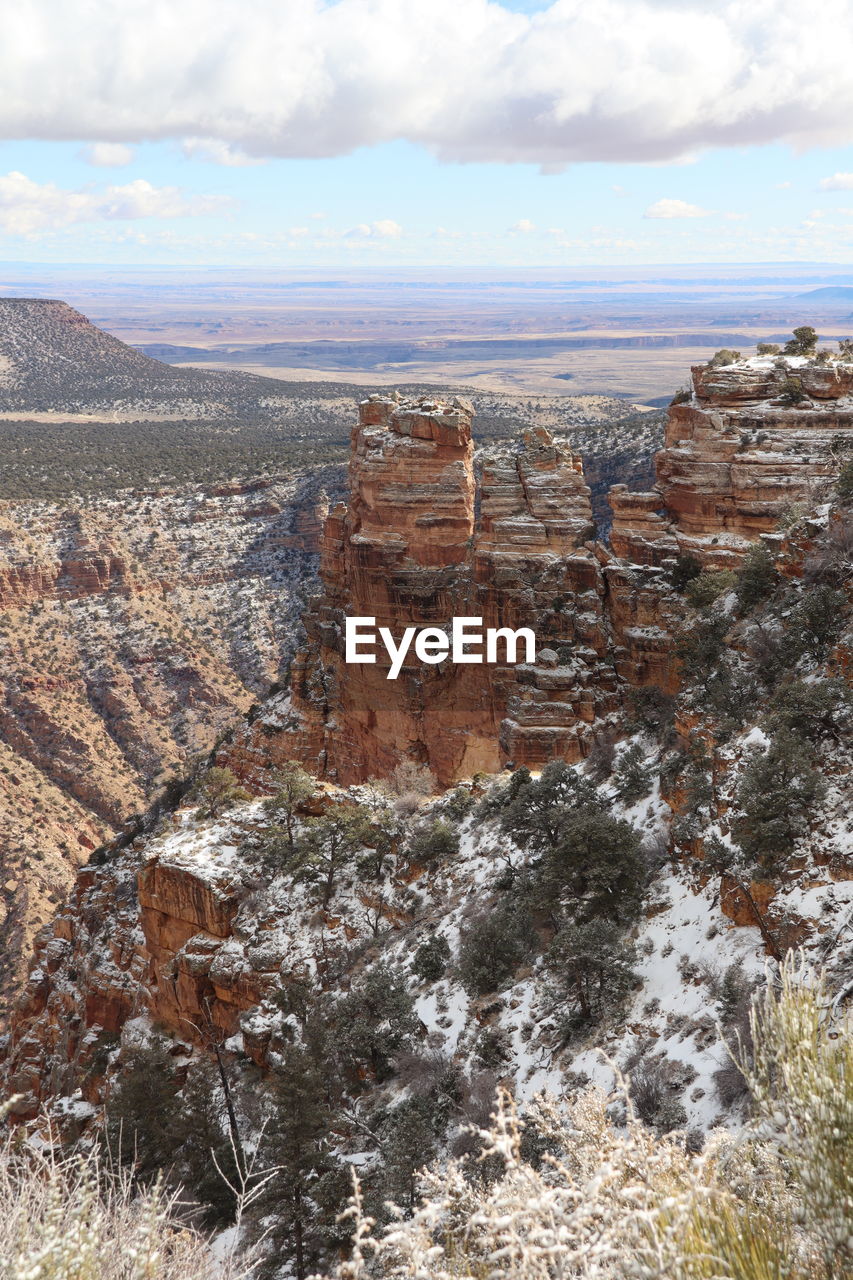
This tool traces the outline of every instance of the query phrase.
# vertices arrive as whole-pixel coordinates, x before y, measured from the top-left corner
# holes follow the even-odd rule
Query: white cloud
[[[246,167],[265,163],[264,158],[248,156],[242,151],[217,137],[205,138],[192,137],[184,140],[182,144],[183,154],[189,159],[198,159],[228,167]]]
[[[820,189],[829,191],[836,190],[853,190],[853,173],[845,172],[836,172],[835,174],[820,181],[819,186]]]
[[[586,5],[560,0],[534,13],[514,12],[483,0],[441,0],[403,4],[396,0],[219,0],[211,22],[209,0],[149,0],[144,4],[116,4],[114,0],[24,0],[5,14],[0,59],[0,138],[91,138],[121,143],[161,139],[214,139],[228,147],[225,157],[328,156],[399,138],[428,147],[444,160],[536,163],[550,172],[575,161],[655,162],[680,160],[706,148],[784,141],[799,147],[853,142],[853,9],[848,0],[826,0],[805,18],[801,0],[604,0]]]
[[[121,143],[109,142],[99,142],[83,149],[80,156],[89,164],[96,167],[116,168],[124,167],[132,163],[135,154],[133,148]]]
[[[643,217],[649,219],[676,219],[699,218],[709,216],[709,211],[680,199],[663,198],[650,205],[644,212]]]
[[[394,239],[401,237],[404,229],[395,221],[391,219],[380,219],[369,224],[365,223],[358,224],[344,233],[344,237],[350,239],[364,239],[373,237],[377,238]]]
[[[58,230],[75,223],[108,220],[133,220],[143,218],[170,218],[217,213],[232,203],[226,197],[206,195],[189,196],[176,187],[156,187],[142,178],[123,185],[111,185],[100,191],[90,189],[68,190],[51,183],[39,184],[17,170],[0,177],[0,229],[10,234],[31,237],[49,231]]]
[[[391,219],[382,219],[371,223],[371,229],[373,234],[383,238],[398,238],[402,236],[403,232],[403,228],[395,221]]]
[[[532,233],[536,228],[535,223],[528,219],[520,219],[510,228],[511,232],[526,234]]]

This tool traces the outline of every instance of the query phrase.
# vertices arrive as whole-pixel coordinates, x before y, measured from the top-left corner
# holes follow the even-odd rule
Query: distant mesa
[[[120,413],[130,417],[169,414],[197,418],[212,410],[226,417],[252,409],[260,413],[274,410],[263,402],[282,395],[281,383],[246,373],[176,369],[138,351],[93,325],[85,316],[60,300],[4,297],[0,299],[0,411],[27,413],[55,412],[74,414]]]
[[[824,303],[836,303],[840,306],[848,306],[853,305],[853,286],[825,286],[794,295],[791,300]]]

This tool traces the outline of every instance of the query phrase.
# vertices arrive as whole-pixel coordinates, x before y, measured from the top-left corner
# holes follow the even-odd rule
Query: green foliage
[[[297,474],[309,467],[329,469],[329,484],[336,487],[348,453],[347,432],[337,412],[320,409],[324,427],[310,438],[299,438],[291,425],[275,421],[207,422],[169,421],[118,423],[52,422],[48,424],[26,420],[0,422],[0,498],[57,500],[73,496],[115,495],[116,491],[217,483],[237,479],[255,482],[260,476]],[[313,399],[316,393],[312,386],[307,395]]]
[[[573,912],[589,917],[603,915],[616,919],[631,917],[640,902],[644,881],[639,835],[631,824],[610,814],[609,805],[594,785],[562,761],[551,761],[536,781],[525,768],[516,772],[503,792],[502,829],[521,845],[541,855],[532,886],[534,897],[553,912],[562,903],[571,902]]]
[[[681,660],[685,676],[688,682],[697,681],[705,683],[714,669],[725,648],[726,637],[730,627],[730,620],[724,615],[710,617],[700,617],[690,629],[681,633],[676,639],[676,654]]]
[[[682,593],[689,582],[701,573],[702,567],[699,561],[694,556],[681,554],[676,560],[671,576],[672,586],[677,592]]]
[[[717,351],[713,357],[708,361],[709,367],[721,367],[731,365],[742,359],[740,351],[724,348]]]
[[[654,767],[647,762],[643,751],[639,744],[634,743],[620,754],[613,772],[613,779],[618,797],[627,804],[632,804],[647,795],[651,791],[654,775]]]
[[[691,579],[685,587],[684,594],[689,603],[697,608],[704,608],[716,601],[720,596],[733,589],[736,583],[736,575],[731,571],[714,571],[706,570]]]
[[[726,736],[743,725],[750,717],[759,698],[759,690],[756,682],[750,672],[739,667],[723,654],[704,683],[705,697],[704,709],[708,710],[718,719],[718,730],[722,736]]]
[[[686,388],[680,388],[674,395],[670,403],[671,406],[674,406],[689,402],[692,398],[692,391]]]
[[[799,326],[793,330],[793,337],[786,342],[783,354],[797,356],[808,356],[813,354],[817,346],[818,334],[812,326]]]
[[[132,1165],[137,1178],[148,1183],[162,1170],[174,1186],[183,1181],[204,1208],[204,1220],[210,1226],[227,1224],[235,1208],[235,1197],[210,1156],[213,1150],[220,1169],[234,1184],[236,1171],[233,1150],[226,1130],[224,1097],[213,1065],[204,1057],[192,1063],[181,1086],[176,1076],[174,1062],[163,1043],[136,1047],[127,1055],[123,1070],[107,1102],[105,1138],[110,1153],[122,1163]]]
[[[319,887],[322,906],[327,907],[331,899],[339,873],[372,838],[371,815],[363,805],[336,804],[320,817],[306,819],[303,828],[295,842],[294,854],[288,868],[297,878]]]
[[[824,796],[827,785],[811,765],[809,750],[801,738],[784,729],[777,733],[766,750],[756,750],[743,772],[737,795],[737,803],[741,812],[732,825],[733,835],[748,858],[771,870],[778,867],[793,849],[796,839],[808,830],[811,812]]]
[[[758,342],[756,348],[758,355],[776,355],[782,350],[779,344],[768,342]]]
[[[407,846],[407,852],[410,859],[415,862],[427,865],[446,861],[454,857],[459,851],[459,833],[449,822],[442,818],[436,818],[431,822],[421,826],[414,832]]]
[[[757,542],[750,549],[738,573],[735,587],[740,615],[745,615],[774,591],[779,581],[779,575],[775,567],[772,556],[763,544]]]
[[[349,1069],[349,1074],[357,1080],[364,1068],[368,1068],[376,1080],[381,1082],[391,1076],[394,1057],[411,1046],[419,1026],[404,972],[381,964],[372,968],[330,1009],[334,1022],[336,1047]]]
[[[443,811],[451,822],[462,823],[475,806],[475,801],[469,790],[464,787],[458,787],[445,798],[443,805]]]
[[[610,921],[596,919],[584,922],[566,925],[557,932],[546,954],[545,960],[562,999],[569,1004],[563,1012],[563,1031],[568,1037],[584,1024],[620,1009],[636,980],[634,966],[637,960],[635,949],[619,926]]]
[[[380,1138],[382,1154],[382,1185],[383,1197],[406,1209],[411,1209],[415,1204],[417,1189],[417,1173],[434,1158],[437,1152],[439,1133],[436,1128],[433,1110],[428,1099],[416,1096],[404,1100],[389,1113],[380,1129]]]
[[[285,1259],[291,1264],[296,1280],[304,1280],[309,1266],[313,1269],[321,1259],[332,1219],[315,1197],[319,1183],[337,1174],[337,1163],[329,1152],[332,1120],[323,1076],[315,1056],[303,1046],[289,1043],[278,1053],[270,1084],[269,1105],[264,1121],[260,1154],[260,1166],[274,1171],[256,1200],[252,1216],[262,1224],[267,1252],[272,1252],[276,1272]]]
[[[795,633],[803,650],[818,662],[824,659],[844,628],[847,597],[844,591],[834,589],[826,584],[817,584],[807,589],[794,610],[792,621]]]
[[[632,689],[628,694],[630,727],[644,732],[662,742],[668,741],[675,717],[675,698],[657,686],[651,685]]]
[[[536,937],[529,915],[515,905],[503,904],[491,910],[487,909],[463,922],[460,931],[460,944],[458,960],[460,975],[463,985],[470,995],[479,996],[495,990],[505,983],[530,956],[535,945]]]
[[[289,854],[293,855],[295,848],[295,833],[296,815],[313,795],[316,787],[316,781],[295,761],[288,761],[275,772],[273,782],[276,788],[275,793],[263,803],[265,811],[283,824]]]
[[[770,702],[767,726],[770,733],[787,730],[813,742],[835,735],[841,727],[849,726],[851,708],[853,704],[853,691],[844,679],[835,678],[813,682],[806,682],[802,680],[790,680],[777,690]]]
[[[836,484],[836,490],[840,500],[844,502],[850,501],[853,497],[853,458],[846,461],[842,464]]]
[[[787,407],[795,407],[807,400],[807,396],[802,386],[802,381],[798,376],[791,374],[784,379],[778,398],[779,403]]]
[[[755,1005],[752,1018],[753,1060],[741,1062],[752,1093],[758,1120],[772,1134],[797,1188],[802,1223],[809,1234],[818,1241],[827,1278],[853,1275],[853,1234],[850,1229],[853,1200],[853,1165],[850,1142],[853,1131],[853,1037],[849,1023],[833,1029],[826,1013],[831,1001],[824,981],[809,979],[804,958],[790,953],[782,966],[780,990],[768,984],[762,1000]]]
[[[444,936],[439,934],[433,934],[419,945],[414,955],[411,966],[414,974],[425,981],[432,982],[437,982],[444,976],[451,954],[451,950],[449,944]]]
[[[559,903],[569,905],[573,913],[583,918],[602,916],[615,920],[627,921],[633,919],[639,907],[645,883],[645,870],[642,859],[640,834],[629,822],[615,817],[600,803],[594,808],[575,809],[564,815],[558,842],[544,853],[536,887],[538,899],[552,908]]]
[[[198,803],[202,817],[215,818],[236,804],[251,799],[249,793],[242,787],[234,774],[230,769],[217,766],[213,766],[205,772],[192,789],[189,796]]]
[[[496,802],[499,808],[501,829],[523,847],[529,846],[535,849],[552,848],[559,842],[561,823],[566,813],[583,806],[602,806],[596,787],[563,761],[555,760],[546,765],[537,781],[525,767],[516,770],[505,788],[497,793]]]

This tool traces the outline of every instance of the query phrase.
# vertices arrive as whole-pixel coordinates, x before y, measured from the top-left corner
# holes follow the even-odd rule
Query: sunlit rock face
[[[409,405],[375,396],[362,404],[352,441],[349,505],[339,505],[326,520],[321,561],[322,593],[304,618],[309,643],[294,665],[289,722],[275,735],[259,729],[229,749],[228,758],[245,776],[269,758],[299,757],[328,777],[347,783],[388,774],[400,760],[413,758],[429,765],[444,785],[480,770],[495,771],[511,760],[536,765],[556,755],[579,760],[591,724],[616,706],[616,676],[602,673],[608,647],[603,608],[604,581],[592,541],[594,526],[580,459],[543,431],[528,432],[515,453],[486,452],[479,481],[475,479],[471,433],[472,406],[458,398],[447,404],[423,399]],[[502,642],[496,664],[422,663],[411,650],[396,680],[389,680],[389,656],[378,646],[375,665],[346,664],[344,656],[344,618],[368,616],[400,638],[407,626],[448,628],[453,617],[480,617],[483,629],[534,628],[540,655],[535,663],[509,662]]]
[[[853,440],[853,364],[818,364],[799,358],[761,357],[718,368],[698,366],[692,370],[693,395],[670,408],[664,448],[656,457],[657,489],[649,495],[629,495],[620,488],[610,494],[614,511],[613,546],[617,553],[639,562],[661,564],[671,554],[690,554],[708,567],[736,567],[751,542],[776,530],[780,518],[794,505],[814,503],[821,486],[837,474],[846,443]],[[792,391],[802,398],[790,404]]]
[[[597,542],[581,460],[543,430],[527,431],[515,450],[485,449],[475,469],[471,432],[472,407],[463,400],[401,402],[375,395],[362,404],[352,440],[349,504],[338,504],[324,523],[321,566],[322,592],[304,618],[308,641],[293,666],[290,702],[228,747],[222,758],[246,779],[261,778],[269,763],[298,757],[322,776],[347,784],[387,775],[403,759],[429,764],[442,784],[512,763],[536,767],[556,756],[575,762],[586,754],[602,721],[619,709],[632,688],[651,684],[673,692],[679,682],[674,640],[684,614],[683,599],[673,590],[671,570],[686,555],[708,568],[736,568],[754,540],[774,534],[786,510],[814,499],[838,471],[846,439],[853,437],[853,367],[767,357],[693,370],[693,388],[670,407],[664,448],[656,458],[657,487],[642,494],[617,484],[609,494],[614,515],[610,549]],[[345,662],[345,618],[367,617],[399,638],[409,626],[448,628],[453,616],[480,618],[483,628],[532,628],[538,643],[536,662],[426,665],[411,648],[396,679],[389,679],[390,656],[379,646],[372,666]]]

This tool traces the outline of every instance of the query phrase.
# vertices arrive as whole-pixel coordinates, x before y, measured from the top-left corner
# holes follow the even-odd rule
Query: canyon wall
[[[321,560],[322,591],[303,618],[309,642],[293,663],[290,699],[224,750],[221,759],[243,777],[259,783],[269,766],[296,757],[324,777],[346,784],[386,775],[402,760],[414,759],[432,768],[441,784],[510,764],[537,767],[554,756],[576,761],[588,753],[598,727],[619,709],[630,688],[654,684],[672,693],[679,683],[673,641],[685,609],[670,580],[678,557],[690,557],[706,568],[736,567],[757,537],[773,537],[786,511],[815,501],[837,473],[846,442],[853,442],[853,367],[767,358],[693,370],[693,392],[670,406],[665,447],[656,457],[657,486],[644,494],[614,486],[611,547],[597,543],[581,460],[542,430],[527,431],[515,451],[484,450],[479,480],[475,476],[469,403],[422,400],[407,404],[377,395],[362,403],[352,440],[349,505],[339,504],[325,522]],[[448,628],[452,617],[482,617],[484,628],[533,628],[539,645],[535,663],[425,665],[410,652],[396,681],[387,679],[390,660],[380,644],[372,666],[344,662],[344,618],[373,617],[398,640],[407,626]],[[804,397],[794,408],[785,402],[793,378]]]
[[[93,849],[147,803],[154,788],[204,754],[278,678],[294,647],[304,580],[313,578],[327,504],[320,475],[121,495],[69,503],[26,502],[0,503],[0,939],[0,1001],[22,976],[29,942],[73,884],[75,873]]]

